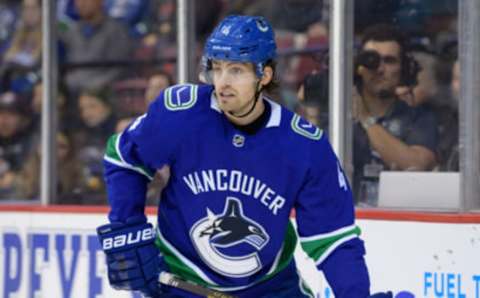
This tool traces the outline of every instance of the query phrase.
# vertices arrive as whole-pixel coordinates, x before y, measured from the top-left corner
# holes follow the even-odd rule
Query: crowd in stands
[[[375,206],[376,188],[368,185],[378,183],[378,170],[393,170],[458,171],[458,111],[459,67],[456,61],[456,39],[457,0],[382,0],[355,0],[355,60],[368,49],[380,54],[379,65],[373,68],[355,63],[355,80],[352,117],[354,121],[354,176],[352,182],[359,202]],[[150,102],[165,88],[175,83],[176,71],[176,0],[58,0],[57,4],[59,64],[59,95],[57,99],[59,130],[57,135],[58,183],[58,204],[106,204],[102,159],[107,138],[114,132],[121,132],[134,119],[145,112]],[[18,199],[32,203],[39,199],[40,169],[40,124],[43,86],[41,74],[42,25],[41,0],[0,1],[0,202]],[[279,0],[251,1],[203,0],[195,4],[197,55],[201,54],[206,36],[223,16],[234,13],[265,15],[275,28],[279,55],[277,67],[281,89],[271,96],[328,132],[328,94],[329,0]],[[398,82],[393,79],[395,93],[383,94],[374,73],[389,71],[393,77],[401,72]],[[149,203],[153,203],[168,177],[168,169],[161,169],[149,193]],[[406,39],[405,45],[394,39],[391,31],[394,26],[401,27]],[[418,62],[418,70],[409,72],[404,70],[406,56]],[[386,40],[399,43],[388,49],[382,46]]]

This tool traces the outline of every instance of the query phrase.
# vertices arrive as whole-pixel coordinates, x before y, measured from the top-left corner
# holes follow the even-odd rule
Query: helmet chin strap
[[[256,83],[255,88],[255,92],[254,97],[249,101],[252,102],[253,102],[253,104],[249,110],[245,113],[240,115],[236,115],[235,113],[231,111],[227,111],[228,114],[237,118],[242,118],[246,117],[252,113],[258,101],[258,98],[262,90],[262,88],[258,88],[260,84],[260,80],[259,79]]]

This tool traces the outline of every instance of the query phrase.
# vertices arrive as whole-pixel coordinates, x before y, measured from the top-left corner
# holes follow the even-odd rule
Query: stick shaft
[[[183,280],[171,273],[165,272],[160,272],[159,283],[166,285],[187,291],[204,297],[211,298],[235,298],[234,296],[209,289],[205,287],[198,285],[188,281]]]

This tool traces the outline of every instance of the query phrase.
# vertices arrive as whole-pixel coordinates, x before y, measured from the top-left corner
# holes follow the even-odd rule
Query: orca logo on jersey
[[[239,199],[232,197],[227,197],[227,201],[223,213],[218,215],[213,214],[211,210],[207,208],[207,216],[201,219],[194,224],[190,231],[191,238],[198,253],[202,258],[212,269],[221,274],[232,277],[244,277],[249,276],[260,270],[262,266],[258,253],[268,242],[270,238],[263,227],[244,215],[242,205]],[[243,245],[248,244],[251,248],[251,252],[241,254],[234,248],[238,245]],[[245,246],[243,246],[241,251],[245,252]]]
[[[104,238],[102,241],[102,247],[104,251],[110,250],[111,249],[118,248],[150,240],[155,237],[155,229],[152,227],[148,227],[144,229],[119,235],[112,237]]]

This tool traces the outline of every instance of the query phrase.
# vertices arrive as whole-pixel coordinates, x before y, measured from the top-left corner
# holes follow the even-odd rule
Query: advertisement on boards
[[[95,234],[95,228],[106,222],[106,214],[49,213],[45,212],[0,212],[0,292],[2,298],[25,297],[83,297],[88,298],[111,297],[128,297],[141,298],[139,294],[130,292],[113,290],[108,284],[104,257]],[[428,297],[463,298],[480,298],[480,224],[425,223],[372,220],[359,220],[358,224],[362,229],[362,237],[365,241],[367,252],[366,258],[371,276],[372,292],[391,290],[396,298]],[[334,296],[324,279],[300,250],[296,251],[296,259],[304,277],[317,292],[317,297],[329,298]],[[154,217],[148,219],[153,223]]]

